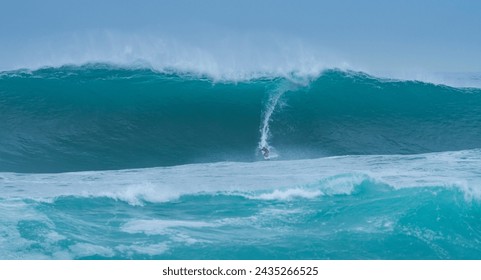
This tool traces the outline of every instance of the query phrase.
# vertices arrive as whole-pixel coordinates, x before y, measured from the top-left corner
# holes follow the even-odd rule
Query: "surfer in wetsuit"
[[[261,151],[263,155],[264,159],[268,159],[269,157],[269,149],[265,146],[261,148]]]

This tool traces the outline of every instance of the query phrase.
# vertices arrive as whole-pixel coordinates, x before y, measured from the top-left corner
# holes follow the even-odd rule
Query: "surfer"
[[[269,159],[269,149],[265,146],[261,148],[261,151],[263,155],[264,159]]]

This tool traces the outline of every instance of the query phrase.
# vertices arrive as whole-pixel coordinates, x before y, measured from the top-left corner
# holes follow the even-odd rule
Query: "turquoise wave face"
[[[478,148],[481,137],[481,91],[477,89],[460,89],[417,82],[382,80],[360,73],[329,70],[316,79],[269,78],[235,82],[214,82],[208,79],[192,75],[159,73],[144,69],[125,69],[104,65],[87,65],[82,67],[69,66],[28,71],[3,72],[0,76],[0,130],[0,171],[25,172],[51,172],[152,167],[201,162],[232,161],[254,161],[262,159],[260,148],[268,146],[271,157],[286,160],[350,154],[406,154]]]
[[[355,156],[323,158],[314,160],[203,164],[147,169],[81,172],[54,174],[32,174],[0,173],[0,259],[234,259],[479,259],[481,255],[481,198],[479,168],[481,161],[481,151],[473,150],[408,156]]]

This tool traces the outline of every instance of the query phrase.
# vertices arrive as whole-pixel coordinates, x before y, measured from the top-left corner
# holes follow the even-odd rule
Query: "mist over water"
[[[160,71],[169,71],[195,73],[209,77],[214,80],[227,80],[234,81],[247,80],[262,76],[289,76],[293,74],[300,76],[318,76],[323,69],[337,67],[347,68],[348,64],[334,53],[319,47],[315,47],[298,38],[269,32],[256,34],[250,33],[235,36],[227,34],[221,35],[207,35],[201,38],[194,36],[155,35],[149,32],[132,34],[106,30],[83,32],[72,35],[52,35],[50,39],[37,40],[27,46],[16,51],[14,62],[2,66],[3,70],[22,69],[36,69],[47,66],[52,67],[58,67],[69,64],[80,65],[88,63],[105,63],[128,67],[137,66],[150,68]]]

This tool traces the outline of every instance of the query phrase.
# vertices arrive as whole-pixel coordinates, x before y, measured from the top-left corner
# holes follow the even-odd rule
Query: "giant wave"
[[[420,82],[383,79],[352,71],[326,70],[317,77],[300,77],[295,74],[285,77],[259,77],[242,81],[214,81],[200,74],[171,71],[158,72],[147,68],[120,67],[106,64],[88,64],[81,66],[70,66],[1,72],[0,78],[0,171],[21,172],[52,172],[153,167],[202,162],[233,161],[254,161],[263,159],[258,149],[265,146],[279,159],[297,159],[339,155],[366,154],[410,154],[479,148],[481,136],[481,90],[476,88],[457,88]]]
[[[377,78],[361,72],[330,69],[316,75],[301,75],[295,72],[288,75],[260,75],[240,80],[218,80],[198,73],[103,64],[88,64],[2,72],[0,76],[0,259],[479,259],[481,255],[481,176],[479,169],[481,162],[481,89],[452,87],[421,82]]]

